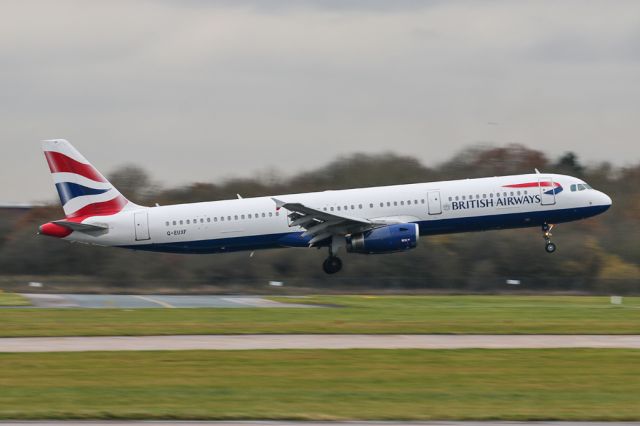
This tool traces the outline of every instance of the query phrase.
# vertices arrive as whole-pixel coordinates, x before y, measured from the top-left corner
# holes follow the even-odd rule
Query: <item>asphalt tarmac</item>
[[[89,337],[48,337],[0,338],[0,352],[71,352],[94,351],[136,351],[159,350],[248,350],[271,349],[468,349],[472,348],[495,349],[538,348],[617,348],[640,349],[640,335],[304,335],[181,335],[159,336],[111,336]]]
[[[106,308],[127,309],[150,308],[317,308],[317,306],[300,304],[281,303],[256,296],[225,296],[203,295],[111,295],[89,294],[48,294],[26,293],[21,295],[30,300],[34,307],[41,308]]]

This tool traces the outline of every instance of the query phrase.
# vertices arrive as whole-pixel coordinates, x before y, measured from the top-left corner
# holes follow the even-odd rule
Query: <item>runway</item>
[[[20,295],[25,297],[37,308],[97,308],[128,309],[151,308],[317,308],[319,306],[303,304],[281,303],[257,296],[239,296],[191,295],[126,295],[74,294],[50,294],[24,293]]]
[[[27,425],[34,426],[166,426],[170,425],[185,426],[494,426],[513,426],[524,425],[547,426],[640,426],[640,422],[586,422],[570,421],[564,422],[542,421],[525,422],[503,421],[429,421],[425,422],[377,421],[320,422],[310,421],[42,421],[4,422],[0,421],[0,426],[23,426]]]
[[[146,351],[169,350],[219,350],[304,349],[470,349],[474,348],[491,349],[579,348],[617,348],[640,349],[640,335],[304,335],[186,335],[164,336],[128,336],[0,338],[0,352],[72,352],[95,351]]]

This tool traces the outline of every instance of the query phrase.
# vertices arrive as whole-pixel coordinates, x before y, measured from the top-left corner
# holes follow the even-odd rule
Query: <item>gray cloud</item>
[[[634,1],[490,2],[452,1],[305,1],[301,2],[223,1],[101,2],[97,1],[5,1],[0,19],[0,133],[9,159],[0,171],[2,182],[21,181],[21,186],[3,185],[0,200],[22,201],[52,198],[53,193],[38,142],[41,138],[66,137],[104,172],[124,163],[137,162],[169,185],[243,175],[273,166],[290,173],[316,166],[344,153],[393,151],[414,155],[427,164],[444,160],[460,148],[477,141],[520,142],[554,156],[571,149],[588,161],[636,162],[640,159],[637,143],[640,106],[640,3]]]

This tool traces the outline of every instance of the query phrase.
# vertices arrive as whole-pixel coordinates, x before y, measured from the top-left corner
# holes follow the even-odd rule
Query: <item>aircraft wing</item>
[[[282,208],[289,211],[290,226],[299,226],[305,229],[302,237],[312,237],[308,244],[311,247],[333,236],[342,236],[358,232],[363,232],[386,224],[361,218],[338,215],[306,206],[304,204],[288,202],[272,198],[278,209]]]

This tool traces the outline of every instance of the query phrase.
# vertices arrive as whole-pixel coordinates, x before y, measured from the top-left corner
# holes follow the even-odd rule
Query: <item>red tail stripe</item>
[[[107,182],[93,166],[79,162],[61,153],[53,151],[45,151],[45,155],[50,169],[52,173],[75,173],[97,182]]]
[[[94,216],[105,216],[119,213],[124,208],[128,201],[121,195],[119,195],[115,198],[108,201],[90,204],[80,209],[68,216],[69,220],[80,222],[87,217]]]
[[[515,188],[524,188],[537,187],[539,186],[544,187],[548,187],[553,186],[552,182],[544,181],[539,182],[525,183],[519,184],[505,185],[502,187]]]

